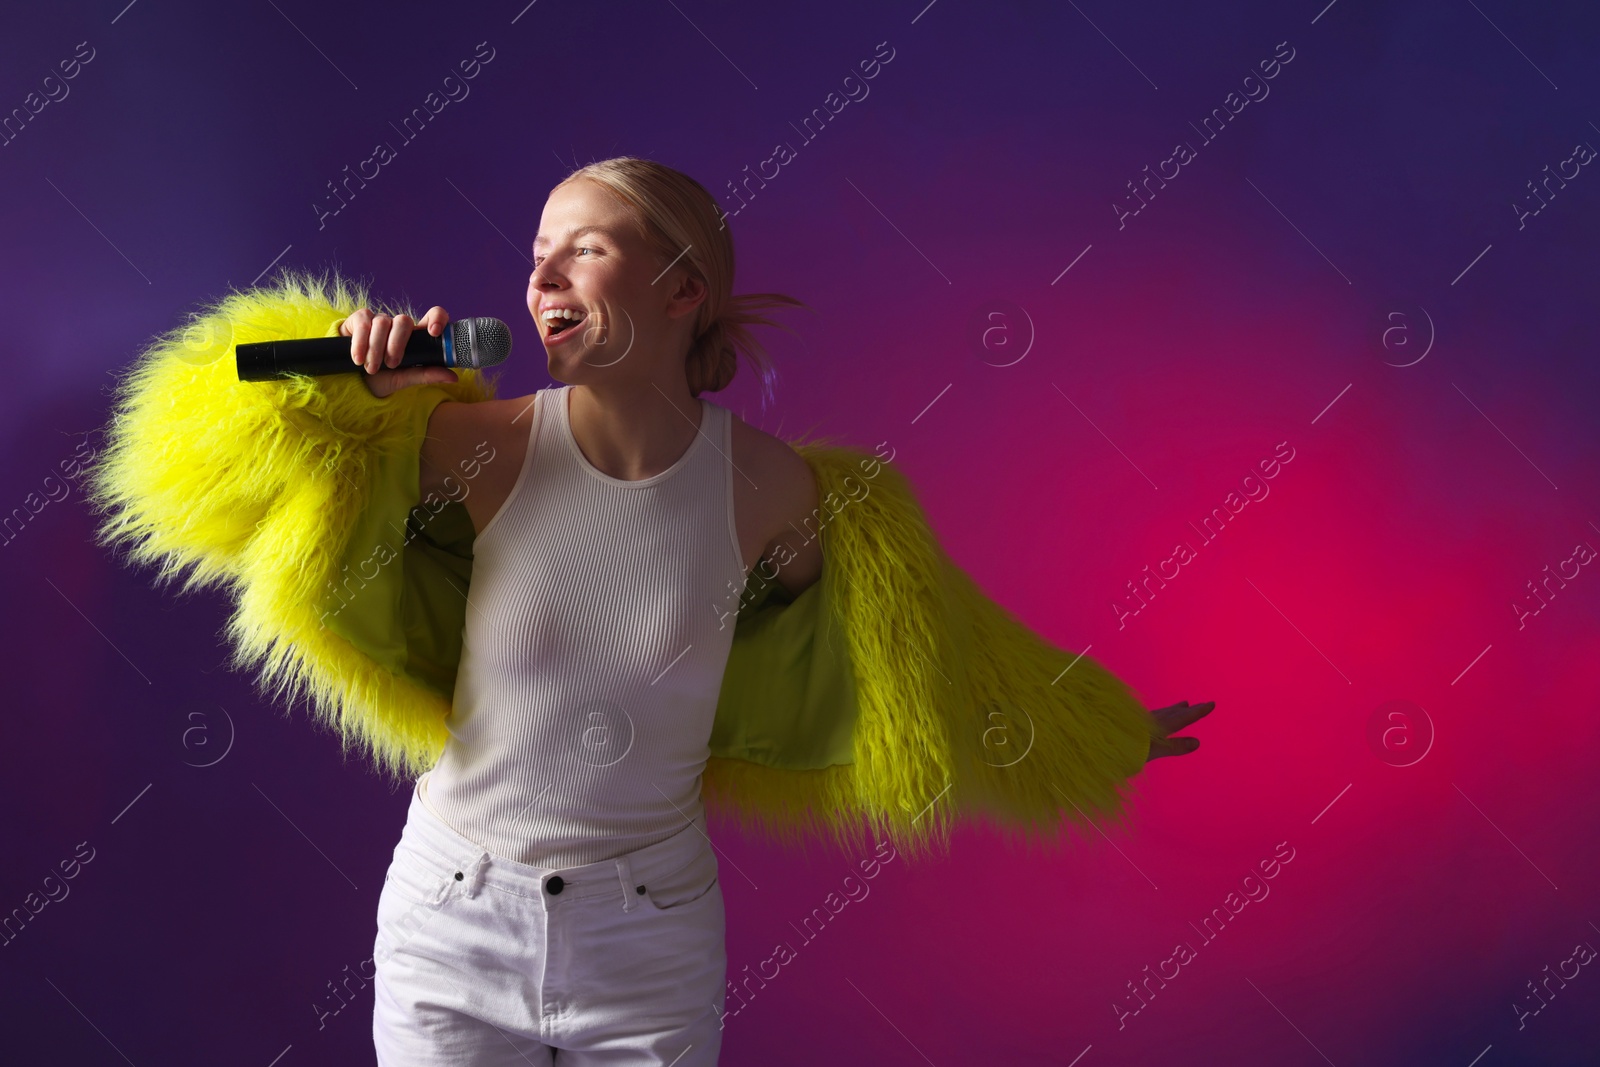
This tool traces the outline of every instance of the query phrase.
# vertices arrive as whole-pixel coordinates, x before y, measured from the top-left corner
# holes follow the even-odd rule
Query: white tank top
[[[438,817],[494,855],[544,867],[575,866],[616,857],[673,835],[701,811],[700,780],[746,572],[734,526],[731,411],[701,398],[700,433],[670,468],[639,482],[612,478],[585,460],[569,428],[570,385],[539,390],[530,421],[528,449],[510,496],[475,539],[470,591],[447,747],[423,783],[423,800]]]

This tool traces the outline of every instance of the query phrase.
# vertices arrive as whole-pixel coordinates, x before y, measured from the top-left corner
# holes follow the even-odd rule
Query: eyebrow
[[[602,226],[591,224],[571,230],[566,235],[569,240],[587,233],[596,232],[603,234],[615,240],[615,235],[609,230]],[[541,234],[536,237],[533,242],[533,247],[538,247],[542,244],[549,244],[549,238]]]

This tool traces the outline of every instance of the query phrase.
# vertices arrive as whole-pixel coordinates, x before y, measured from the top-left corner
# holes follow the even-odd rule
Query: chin
[[[554,380],[560,383],[568,383],[572,376],[571,370],[564,361],[551,356],[547,352],[547,374]]]
[[[557,384],[572,385],[587,385],[604,378],[604,371],[590,366],[583,362],[581,351],[575,358],[563,352],[553,355],[547,353],[547,373]]]

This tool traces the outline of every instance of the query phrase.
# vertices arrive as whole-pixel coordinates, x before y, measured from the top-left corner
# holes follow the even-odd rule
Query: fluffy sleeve
[[[88,477],[89,499],[100,515],[99,543],[124,549],[129,562],[155,566],[158,585],[224,589],[234,606],[225,631],[235,669],[255,669],[263,694],[290,704],[303,696],[314,716],[373,764],[402,778],[430,767],[447,735],[442,721],[449,709],[447,678],[408,666],[408,656],[375,657],[340,633],[357,619],[329,620],[356,531],[371,523],[374,494],[409,505],[419,498],[416,459],[431,410],[443,400],[479,401],[492,395],[492,384],[476,371],[462,370],[454,384],[413,387],[376,399],[355,373],[257,382],[237,379],[235,345],[271,339],[336,335],[342,318],[370,302],[364,288],[341,279],[285,273],[272,286],[231,293],[147,345],[120,379],[105,443]],[[428,565],[420,547],[407,555],[406,566]]]
[[[740,621],[722,698],[739,712],[719,719],[713,751],[731,759],[712,759],[704,782],[709,805],[736,814],[741,826],[795,845],[824,838],[851,852],[886,836],[911,858],[948,853],[951,829],[962,823],[987,823],[1009,838],[1048,846],[1064,842],[1063,821],[1091,834],[1092,824],[1122,819],[1129,779],[1142,770],[1157,724],[1126,685],[1099,662],[1058,649],[985,594],[941,548],[907,478],[896,468],[857,451],[813,442],[797,445],[818,480],[824,563],[821,580],[775,611],[770,602],[789,599],[776,590]]]
[[[836,566],[837,608],[855,672],[860,704],[855,750],[857,787],[870,810],[900,834],[942,850],[954,822],[986,822],[1011,839],[1051,846],[1064,842],[1063,820],[1089,834],[1095,822],[1118,822],[1125,813],[1127,782],[1142,769],[1157,725],[1128,687],[1100,663],[1053,646],[980,589],[941,547],[906,477],[886,463],[870,484],[852,496],[844,484],[823,496],[825,507],[840,510],[828,546]]]

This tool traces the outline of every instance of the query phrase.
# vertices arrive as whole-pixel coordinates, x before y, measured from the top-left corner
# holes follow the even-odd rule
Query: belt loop
[[[624,854],[615,859],[623,900],[623,910],[630,913],[636,905],[636,891],[633,882],[630,859],[628,855]]]
[[[463,894],[468,898],[474,898],[482,884],[484,872],[489,862],[489,855],[485,852],[480,852],[463,872],[464,876]]]

